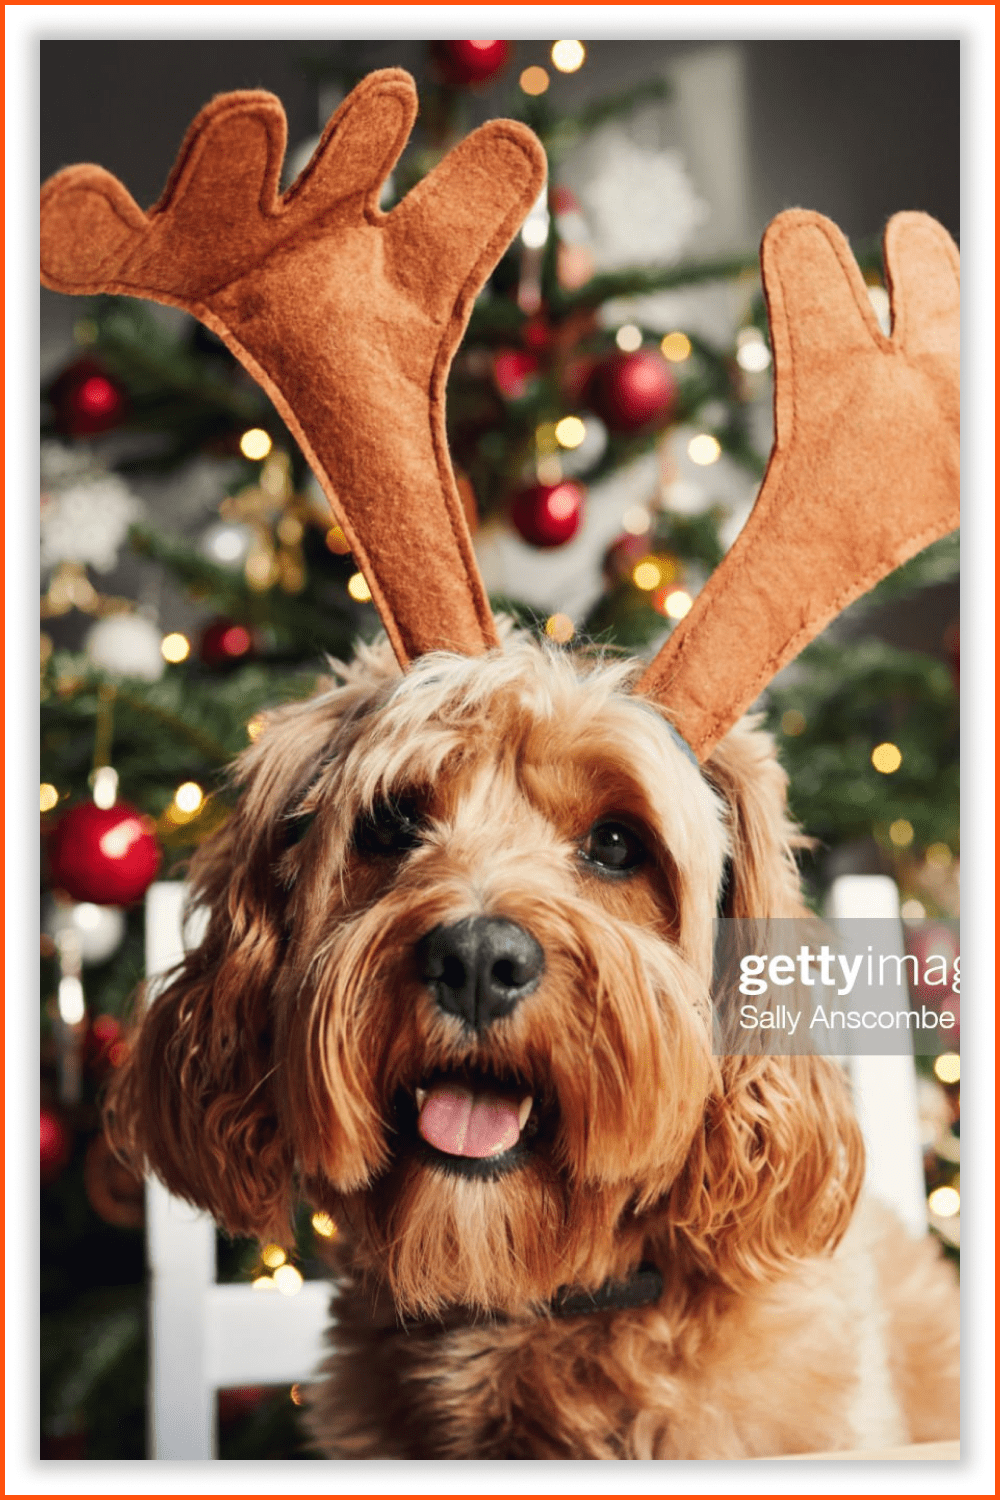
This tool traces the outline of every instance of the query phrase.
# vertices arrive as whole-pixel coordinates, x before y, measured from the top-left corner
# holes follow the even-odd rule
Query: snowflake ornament
[[[592,247],[597,271],[610,271],[637,264],[666,264],[678,260],[693,234],[708,216],[708,206],[698,197],[678,151],[651,149],[638,145],[621,125],[608,125],[596,134],[586,150],[585,168],[587,179],[577,191],[592,232]]]
[[[57,445],[47,445],[42,457],[41,538],[41,562],[43,569],[50,569],[65,561],[89,565],[102,574],[113,569],[129,527],[142,513],[141,503],[118,476],[78,465]]]

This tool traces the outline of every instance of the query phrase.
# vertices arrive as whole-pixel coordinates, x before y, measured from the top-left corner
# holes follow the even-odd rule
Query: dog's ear
[[[128,1058],[113,1080],[105,1105],[105,1126],[114,1147],[138,1170],[151,1169],[174,1194],[207,1210],[230,1232],[288,1241],[293,1188],[293,1160],[279,1123],[270,1083],[272,1071],[272,997],[284,939],[273,899],[259,899],[260,858],[247,858],[246,833],[239,815],[202,850],[195,894],[209,906],[208,926],[202,942],[188,954],[164,991],[155,998],[130,1039]]]
[[[809,844],[789,818],[786,801],[787,775],[778,762],[771,737],[750,719],[744,719],[718,744],[702,770],[727,804],[731,851],[720,901],[719,916],[745,918],[792,917],[804,914],[794,850]]]
[[[720,1059],[721,1089],[706,1110],[705,1127],[669,1196],[669,1233],[700,1269],[738,1290],[770,1279],[792,1261],[833,1249],[848,1227],[864,1176],[864,1148],[844,1074],[834,1062],[820,1057],[755,1057]]]

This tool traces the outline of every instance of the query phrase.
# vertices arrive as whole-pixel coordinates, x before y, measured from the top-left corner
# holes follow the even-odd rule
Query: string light
[[[562,447],[571,450],[581,446],[586,436],[586,427],[583,421],[575,416],[567,416],[559,421],[556,425],[554,434],[557,441]]]
[[[641,330],[637,325],[629,323],[621,326],[616,332],[615,341],[619,349],[625,352],[633,352],[639,349],[643,342],[643,336]]]
[[[569,642],[575,634],[575,628],[572,621],[566,614],[556,613],[548,618],[545,624],[545,634],[561,645]]]
[[[953,1084],[960,1082],[960,1058],[958,1053],[943,1053],[934,1060],[933,1067],[935,1074],[942,1083]]]
[[[717,461],[721,454],[721,446],[717,439],[712,434],[702,433],[692,438],[689,442],[687,448],[688,455],[693,462],[701,466],[707,466]]]
[[[930,845],[925,852],[926,862],[934,868],[943,869],[949,868],[953,861],[953,855],[948,845],[942,842],[935,842]]]
[[[799,710],[794,708],[785,711],[782,715],[781,722],[781,729],[786,736],[793,737],[800,735],[806,727],[806,720],[804,714]]]
[[[663,575],[660,565],[655,559],[647,558],[637,563],[632,573],[632,580],[636,587],[644,591],[651,591],[657,588],[663,581]]]
[[[629,508],[622,517],[622,525],[625,531],[633,535],[640,536],[646,533],[650,528],[652,519],[649,512],[643,507],[638,505]]]
[[[280,1246],[274,1243],[269,1243],[261,1249],[261,1259],[264,1265],[273,1270],[285,1264],[287,1257],[285,1250]]]
[[[182,632],[172,632],[164,636],[160,646],[161,654],[168,663],[179,663],[187,659],[190,654],[191,647],[189,639]]]
[[[668,361],[680,363],[688,359],[692,351],[692,344],[687,335],[678,331],[673,331],[664,336],[660,344],[661,352]]]
[[[281,1294],[287,1296],[295,1295],[302,1287],[304,1279],[301,1274],[295,1267],[288,1264],[283,1264],[276,1269],[273,1274],[274,1283]]]
[[[265,459],[270,452],[272,447],[272,441],[268,433],[260,428],[252,428],[243,433],[239,444],[241,451],[246,458],[255,461]]]
[[[753,325],[740,330],[737,335],[736,363],[744,370],[751,373],[757,373],[767,369],[771,362],[771,355],[761,331]]]
[[[933,1190],[928,1197],[928,1208],[933,1215],[940,1218],[949,1218],[958,1215],[960,1210],[960,1194],[955,1188],[948,1186],[942,1186]]]
[[[317,1211],[310,1217],[314,1232],[324,1238],[334,1238],[336,1231],[334,1221],[330,1215],[322,1211]]]
[[[677,620],[683,619],[690,610],[693,602],[691,597],[685,590],[674,590],[666,596],[663,606],[664,612],[671,618]]]
[[[550,55],[554,66],[563,73],[571,73],[577,71],[584,63],[586,56],[585,46],[579,40],[559,40],[553,44]]]
[[[192,817],[202,806],[204,799],[204,794],[200,786],[194,782],[186,782],[179,786],[174,795],[174,808],[186,817]]]
[[[519,81],[522,91],[531,96],[538,96],[542,94],[548,89],[550,81],[547,71],[539,66],[530,66],[522,71]]]
[[[254,1279],[251,1283],[252,1289],[256,1291],[273,1291],[277,1290],[276,1282],[270,1275],[262,1275]]]
[[[372,596],[369,586],[362,573],[358,572],[351,576],[347,584],[347,590],[350,596],[358,602],[367,602],[371,600]]]
[[[40,783],[40,810],[42,814],[52,810],[57,804],[59,800],[59,794],[57,788],[53,785],[49,783]]]
[[[898,770],[902,763],[902,753],[896,745],[890,742],[882,742],[874,748],[871,754],[871,763],[876,770],[883,774],[891,774]]]
[[[913,841],[914,833],[913,825],[907,820],[901,818],[893,821],[889,828],[889,836],[892,843],[898,847],[906,847]]]
[[[253,742],[258,738],[264,727],[265,723],[265,719],[263,714],[256,714],[248,721],[246,727],[248,738]]]

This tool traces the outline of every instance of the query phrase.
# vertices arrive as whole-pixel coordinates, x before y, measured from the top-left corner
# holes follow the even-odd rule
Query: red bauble
[[[459,87],[466,87],[491,81],[504,69],[511,55],[511,43],[505,40],[483,41],[441,41],[433,44],[433,55],[440,71],[446,82]]]
[[[53,407],[56,429],[69,436],[88,436],[112,430],[120,425],[127,413],[127,398],[124,391],[95,359],[85,357],[73,363],[50,386],[49,397]]]
[[[160,862],[160,851],[149,819],[127,803],[119,802],[106,810],[86,801],[74,807],[62,817],[50,837],[48,846],[51,884],[76,900],[108,905],[129,905],[139,900],[156,875]]]
[[[590,398],[595,411],[613,432],[630,432],[664,421],[673,409],[677,393],[677,384],[667,362],[659,352],[651,349],[640,349],[630,353],[616,353],[601,361],[595,369],[591,382]]]
[[[71,1150],[71,1136],[59,1115],[50,1109],[42,1107],[40,1111],[40,1169],[41,1177],[44,1182],[50,1182],[56,1177],[68,1160]]]
[[[248,656],[253,648],[253,635],[248,627],[230,619],[220,618],[209,624],[202,633],[200,644],[201,659],[209,666],[220,666],[234,663]]]
[[[586,493],[583,487],[571,481],[564,481],[556,485],[537,485],[521,491],[514,498],[511,508],[511,521],[524,540],[537,547],[556,547],[569,541],[577,532],[582,521]]]
[[[518,350],[505,350],[497,353],[494,357],[493,365],[494,379],[498,390],[502,396],[509,400],[518,400],[524,396],[537,375],[539,368],[539,361],[534,355]]]

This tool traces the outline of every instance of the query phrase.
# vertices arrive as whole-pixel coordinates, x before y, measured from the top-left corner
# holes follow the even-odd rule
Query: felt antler
[[[900,213],[890,220],[883,240],[894,327],[890,339],[879,330],[864,284],[846,241],[836,226],[816,213],[792,210],[777,216],[764,235],[761,257],[775,368],[775,438],[768,469],[753,511],[737,540],[686,616],[637,685],[637,691],[660,700],[700,759],[704,759],[768,682],[844,608],[908,558],[959,524],[959,267],[957,247],[938,223],[922,213]]]
[[[131,294],[182,307],[208,325],[263,386],[303,449],[362,568],[400,663],[437,647],[477,654],[497,640],[449,459],[443,419],[447,373],[476,295],[542,188],[546,167],[543,150],[529,129],[510,121],[492,121],[467,138],[387,216],[378,211],[379,190],[406,143],[417,111],[414,81],[401,70],[385,70],[366,77],[333,116],[309,165],[282,199],[276,196],[287,131],[281,103],[269,93],[251,91],[219,96],[192,123],[161,200],[145,215],[115,178],[98,166],[72,166],[53,177],[42,190],[42,281],[57,292]]]

